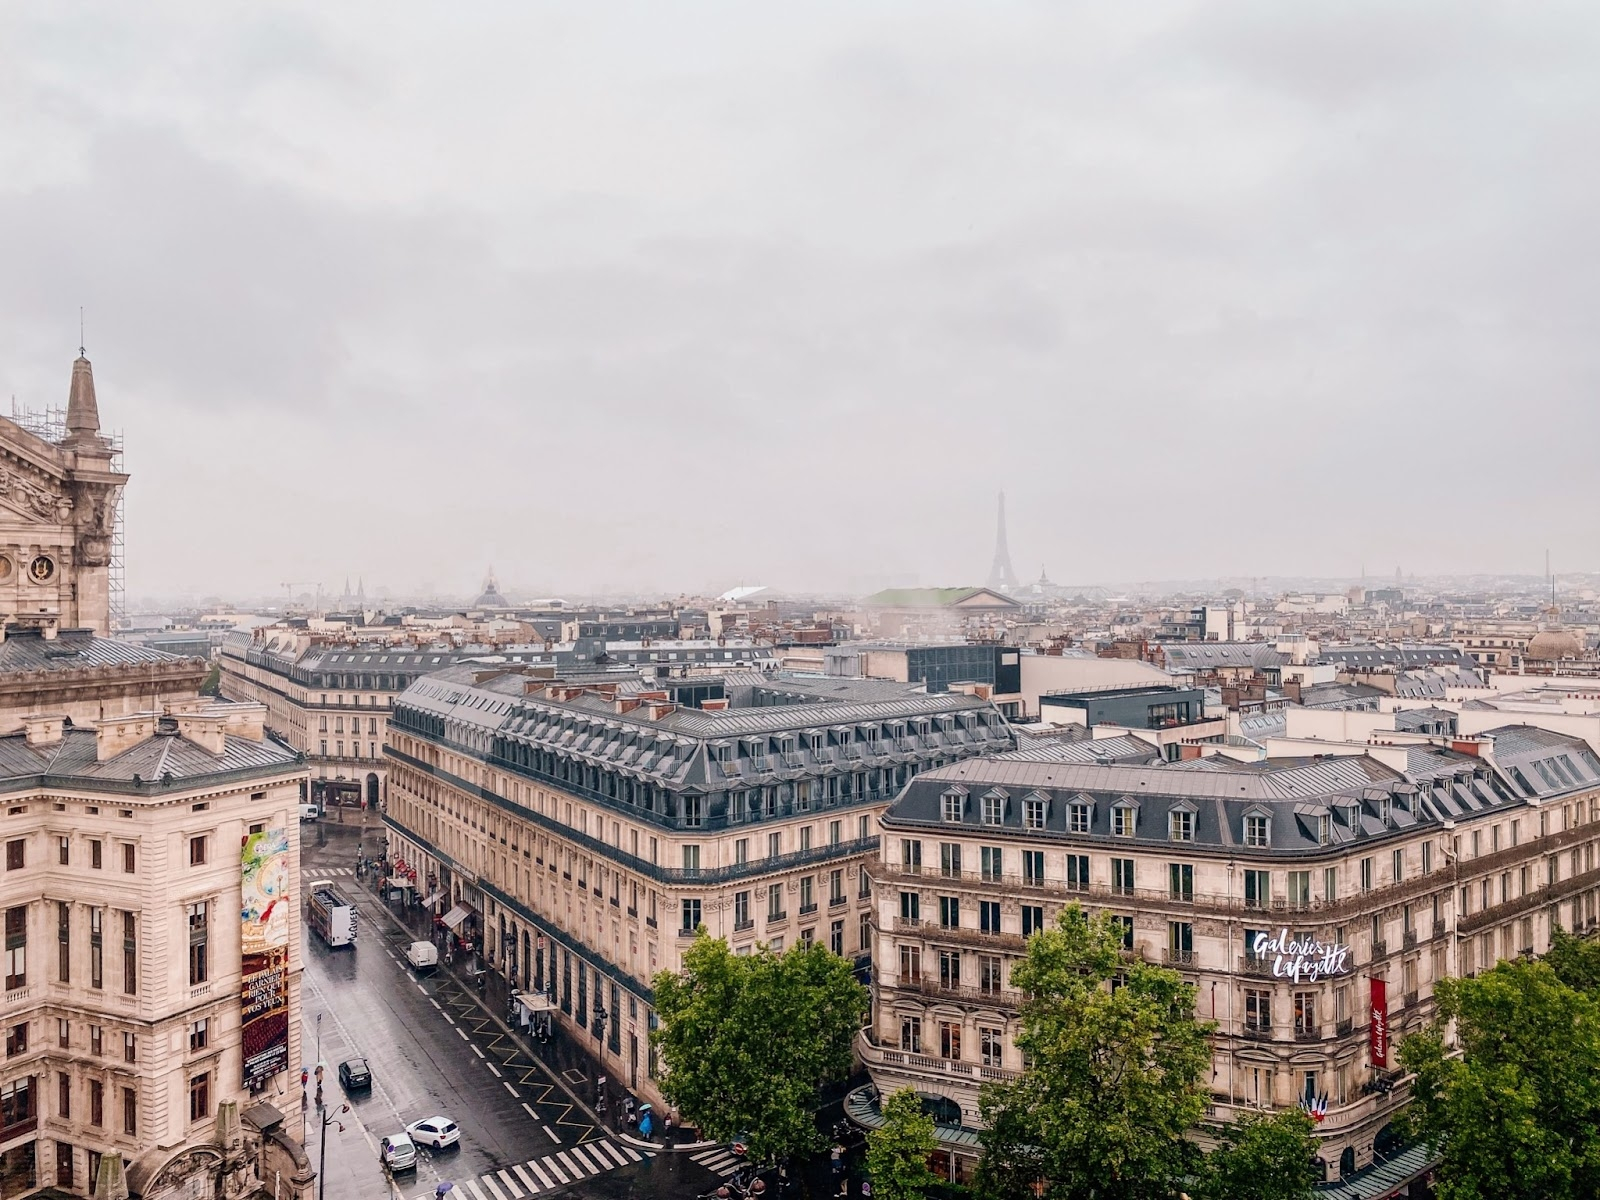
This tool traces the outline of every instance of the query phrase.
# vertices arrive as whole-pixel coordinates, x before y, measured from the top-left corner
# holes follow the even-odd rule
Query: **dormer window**
[[[766,747],[764,742],[751,742],[746,744],[746,751],[752,767],[759,770],[765,766]]]
[[[1039,798],[1027,798],[1023,804],[1023,823],[1025,828],[1039,830],[1045,828],[1047,809],[1047,802]]]
[[[941,800],[941,820],[947,823],[961,823],[963,816],[963,793],[956,791],[943,793]]]
[[[1317,837],[1319,845],[1328,845],[1332,840],[1331,832],[1332,822],[1330,814],[1324,813],[1316,816],[1315,821]]]
[[[1074,802],[1069,807],[1069,832],[1080,834],[1086,834],[1090,832],[1092,816],[1092,807],[1089,803],[1081,802]]]
[[[1003,795],[991,793],[983,797],[982,819],[984,825],[999,825],[1003,823],[1005,812],[1005,799]]]
[[[1249,847],[1262,848],[1267,847],[1270,843],[1270,817],[1262,814],[1252,814],[1244,817],[1244,844]]]
[[[1112,836],[1131,838],[1135,835],[1137,820],[1137,808],[1132,803],[1121,802],[1112,807]]]
[[[1194,813],[1186,810],[1174,809],[1169,814],[1169,840],[1186,842],[1194,840]]]

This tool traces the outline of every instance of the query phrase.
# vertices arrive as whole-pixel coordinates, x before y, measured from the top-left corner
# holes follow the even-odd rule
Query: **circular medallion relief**
[[[0,581],[9,580],[13,574],[14,570],[14,561],[7,555],[0,555]]]
[[[30,577],[36,582],[41,583],[47,582],[53,578],[56,568],[52,559],[44,555],[40,555],[31,561],[29,568]]]

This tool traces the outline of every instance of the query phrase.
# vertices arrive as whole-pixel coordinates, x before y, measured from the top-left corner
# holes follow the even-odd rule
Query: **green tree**
[[[1440,1144],[1443,1160],[1437,1174],[1438,1200],[1589,1200],[1600,1195],[1600,1004],[1564,983],[1550,964],[1513,960],[1473,978],[1438,981],[1436,1023],[1402,1042],[1399,1057],[1403,1068],[1416,1074],[1406,1124],[1410,1133]],[[1452,1057],[1443,1032],[1454,1021],[1461,1057]]]
[[[875,1200],[920,1200],[937,1179],[928,1167],[928,1159],[938,1148],[933,1118],[923,1112],[920,1098],[913,1089],[905,1088],[883,1098],[879,1106],[885,1124],[867,1134],[866,1165]]]
[[[1552,926],[1551,946],[1543,957],[1563,983],[1593,998],[1600,999],[1600,941],[1575,937],[1558,926]]]
[[[1185,1136],[1206,1110],[1211,1026],[1194,1017],[1196,991],[1175,972],[1125,955],[1122,926],[1108,913],[1089,918],[1074,904],[1061,917],[1058,928],[1035,935],[1011,975],[1014,986],[1026,994],[1017,1041],[1029,1064],[1017,1081],[987,1085],[979,1100],[985,1125],[977,1185],[980,1192],[997,1200],[1030,1200],[1035,1181],[1044,1181],[1044,1196],[1057,1200],[1167,1200],[1179,1179],[1199,1172],[1201,1153]]]
[[[1208,1156],[1200,1192],[1210,1200],[1310,1200],[1319,1173],[1314,1163],[1317,1147],[1312,1118],[1297,1108],[1271,1114],[1261,1113],[1245,1114],[1221,1130],[1219,1146]]]
[[[765,1162],[822,1146],[815,1124],[820,1085],[845,1078],[852,1065],[853,1044],[869,1002],[866,990],[853,978],[851,964],[819,944],[796,944],[780,955],[764,947],[747,956],[733,955],[725,941],[709,937],[702,929],[684,956],[683,973],[658,973],[653,983],[661,1027],[651,1035],[665,1067],[661,1091],[686,1121],[717,1141],[746,1140],[752,1160]]]
[[[213,696],[219,695],[221,670],[220,664],[214,662],[200,688],[200,695]]]

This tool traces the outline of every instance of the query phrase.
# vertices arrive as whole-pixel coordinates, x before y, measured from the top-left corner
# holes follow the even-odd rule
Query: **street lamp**
[[[340,1133],[344,1133],[344,1127],[342,1123],[337,1121],[337,1115],[349,1112],[349,1103],[344,1103],[336,1110],[332,1112],[326,1112],[321,1115],[321,1122],[322,1126],[318,1178],[318,1194],[319,1200],[325,1200],[326,1131],[329,1124],[337,1124]]]

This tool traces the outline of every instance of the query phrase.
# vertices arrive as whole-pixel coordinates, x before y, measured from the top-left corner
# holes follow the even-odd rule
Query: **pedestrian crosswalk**
[[[356,873],[352,867],[324,867],[308,873],[316,878],[331,877],[352,877]]]
[[[653,1156],[652,1152],[642,1152],[625,1143],[619,1147],[607,1139],[567,1147],[538,1159],[485,1173],[469,1179],[454,1181],[454,1190],[448,1195],[479,1200],[515,1200],[564,1187],[570,1184]],[[436,1190],[419,1193],[415,1200],[435,1200]],[[435,1159],[435,1169],[448,1176],[446,1162]]]
[[[731,1175],[744,1160],[734,1154],[726,1147],[719,1146],[691,1155],[691,1160],[722,1176]]]

